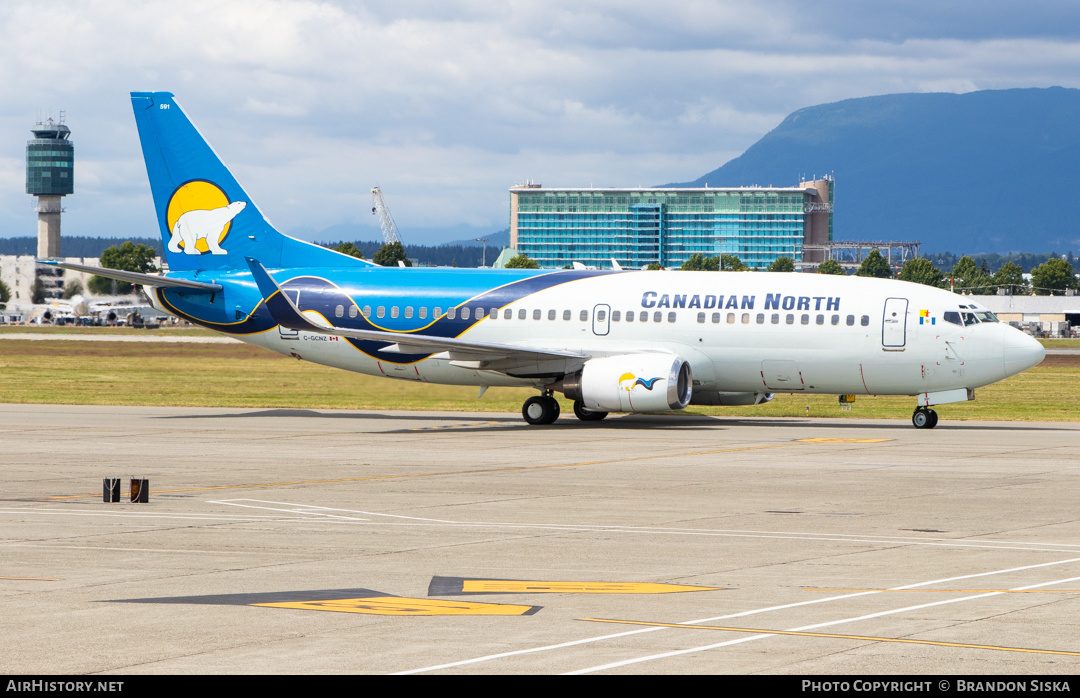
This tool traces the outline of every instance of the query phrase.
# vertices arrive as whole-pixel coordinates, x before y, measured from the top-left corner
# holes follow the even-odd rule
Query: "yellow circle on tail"
[[[216,185],[210,182],[202,180],[194,180],[186,183],[177,188],[171,196],[167,209],[167,222],[169,230],[172,231],[177,221],[183,214],[193,210],[209,210],[221,208],[228,205],[230,201],[223,191]],[[209,252],[209,247],[204,239],[199,239],[196,244],[196,249],[202,253]],[[218,240],[218,244],[224,241],[231,228],[231,220],[223,228]],[[183,248],[184,244],[181,240],[178,244]]]

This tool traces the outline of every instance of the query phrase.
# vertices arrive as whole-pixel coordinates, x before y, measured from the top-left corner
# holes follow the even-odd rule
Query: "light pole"
[[[475,240],[483,243],[482,262],[482,268],[486,266],[486,243],[490,240],[485,238],[478,238]]]

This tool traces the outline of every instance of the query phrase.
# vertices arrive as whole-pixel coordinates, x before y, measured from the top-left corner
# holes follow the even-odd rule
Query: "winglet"
[[[289,296],[284,293],[258,260],[248,257],[244,257],[250,269],[268,310],[275,321],[284,328],[316,332],[321,332],[327,329],[313,323],[305,317]]]

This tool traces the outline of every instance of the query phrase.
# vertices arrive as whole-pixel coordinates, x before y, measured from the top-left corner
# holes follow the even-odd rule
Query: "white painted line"
[[[981,599],[1008,593],[1004,591],[994,591],[900,608],[854,617],[787,629],[792,632],[801,632],[824,628],[939,606]],[[566,673],[565,675],[579,675],[687,654],[694,653],[760,639],[777,636],[766,633],[698,647],[674,651],[597,666]],[[1080,577],[1072,577],[1064,579],[1014,588],[1010,591],[1020,591],[1077,581]],[[913,588],[913,586],[926,586],[926,583],[891,589]],[[690,623],[679,623],[691,625],[707,622],[703,620]],[[983,574],[972,576],[987,576]]]
[[[594,637],[565,643],[512,651],[400,672],[398,674],[414,674],[473,664],[502,658],[558,649],[569,646],[603,641],[608,639],[670,629],[655,627],[650,627],[634,631]],[[693,625],[760,614],[774,611],[883,593],[878,591],[866,591],[746,611],[737,613],[684,622],[680,624]],[[932,580],[891,588],[890,591],[908,589],[961,580],[996,575],[1079,562],[1080,557],[1066,560],[1038,564]],[[769,636],[771,635],[756,635],[714,645],[717,647],[729,645]],[[585,673],[599,670],[603,667],[588,668],[573,673]],[[628,660],[632,662],[648,660]]]
[[[446,520],[385,514],[359,510],[337,509],[301,504],[248,499],[214,500],[209,503],[303,514],[308,509],[321,509],[359,514],[366,516],[400,519],[426,524],[467,528],[499,528],[583,532],[725,537],[863,543],[875,545],[913,545],[917,546],[1031,551],[1061,553],[1080,549],[1080,544],[1053,544],[980,540],[880,536],[849,534],[751,531],[656,527],[646,527],[580,524],[512,523]],[[238,503],[253,502],[279,505],[291,509],[282,509]],[[343,522],[367,521],[363,519],[342,516]],[[374,525],[412,525],[383,522],[368,522]]]

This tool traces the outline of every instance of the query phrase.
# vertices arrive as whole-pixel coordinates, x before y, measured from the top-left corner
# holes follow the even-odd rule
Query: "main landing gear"
[[[554,395],[553,391],[549,390],[540,395],[529,398],[523,405],[522,414],[525,421],[531,425],[543,425],[550,424],[556,421],[560,414],[560,406]],[[580,399],[574,402],[574,414],[579,420],[588,422],[601,420],[608,416],[608,412],[588,410]]]
[[[912,422],[915,428],[922,429],[932,429],[938,424],[938,416],[935,411],[926,407],[917,407],[912,416]]]
[[[584,405],[583,401],[579,400],[574,402],[573,409],[576,417],[582,421],[596,421],[603,420],[608,414],[608,412],[596,411],[588,410]]]
[[[561,409],[559,404],[553,395],[553,391],[547,390],[541,395],[532,397],[526,400],[522,409],[522,415],[526,422],[532,425],[540,425],[551,424],[559,417]]]

